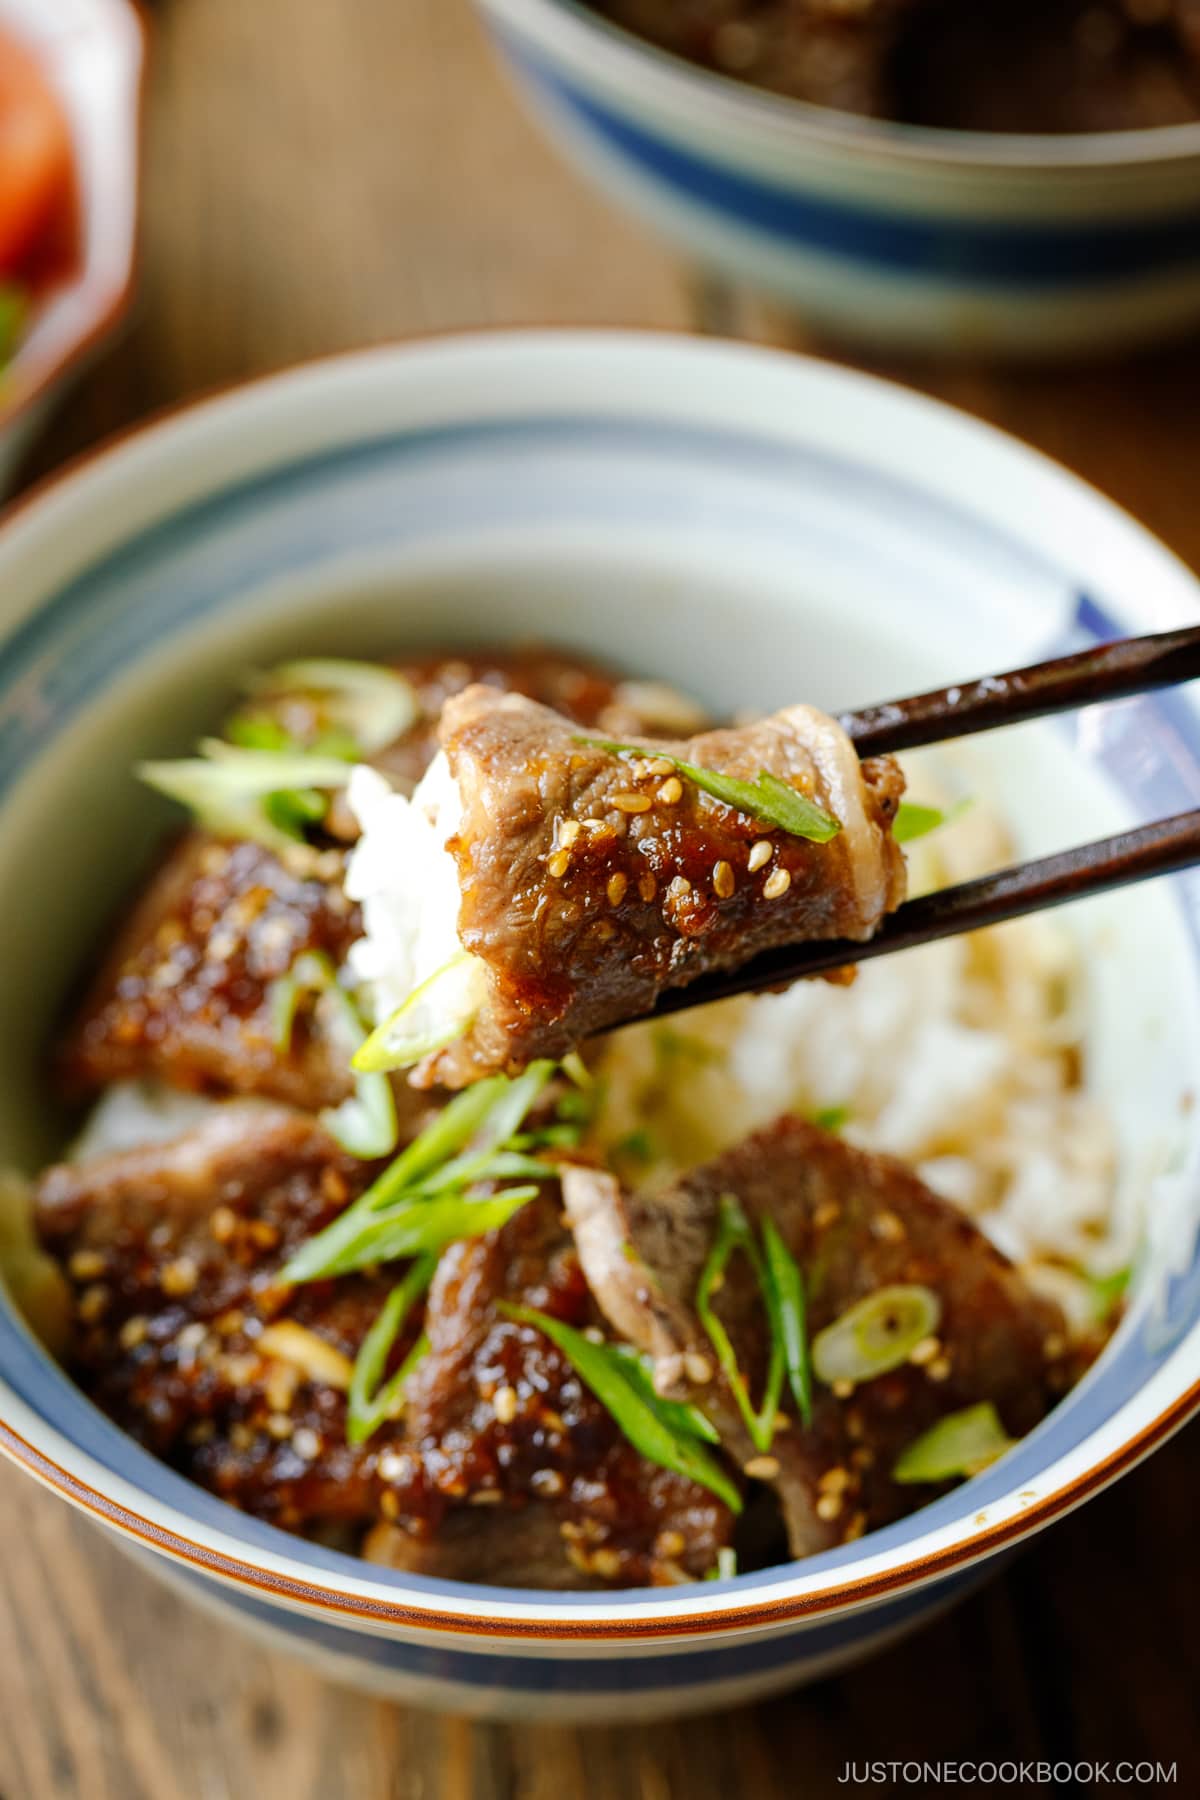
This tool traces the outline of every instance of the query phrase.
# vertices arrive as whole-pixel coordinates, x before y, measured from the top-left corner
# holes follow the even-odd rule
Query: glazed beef
[[[34,1215],[43,1244],[60,1260],[74,1293],[73,1370],[87,1392],[143,1444],[226,1499],[292,1529],[336,1523],[363,1527],[375,1518],[380,1488],[375,1466],[392,1428],[358,1451],[346,1445],[344,1394],[352,1359],[392,1285],[389,1276],[355,1276],[288,1290],[277,1279],[287,1254],[337,1214],[364,1186],[372,1170],[344,1154],[314,1122],[288,1109],[243,1100],[220,1107],[209,1121],[173,1143],[48,1169],[37,1186]]]
[[[300,845],[295,865],[253,842],[228,843],[194,833],[175,846],[137,904],[83,1005],[60,1060],[67,1087],[77,1093],[132,1076],[155,1075],[178,1087],[262,1094],[311,1109],[338,1102],[351,1090],[345,1043],[326,1031],[322,1006],[307,999],[299,1008],[288,1052],[280,1053],[270,1003],[272,982],[286,974],[302,951],[324,951],[337,966],[361,929],[360,918],[342,891],[344,856],[334,849],[315,855]]]
[[[418,700],[419,716],[404,737],[371,759],[399,790],[410,794],[436,753],[441,710],[446,701],[472,685],[483,685],[497,693],[512,692],[525,695],[581,725],[613,733],[642,732],[654,735],[698,727],[704,720],[694,704],[661,683],[626,681],[592,661],[535,647],[512,650],[480,650],[406,660],[392,665],[412,684]]]
[[[943,1309],[938,1333],[912,1361],[847,1390],[815,1385],[813,1428],[798,1430],[794,1420],[775,1438],[764,1476],[776,1487],[793,1556],[804,1556],[873,1529],[930,1498],[929,1488],[896,1485],[890,1474],[898,1453],[941,1417],[981,1401],[992,1400],[1013,1436],[1030,1431],[1068,1383],[1066,1327],[1057,1307],[1032,1293],[1018,1273],[958,1210],[931,1194],[910,1170],[890,1158],[869,1155],[798,1119],[785,1118],[659,1195],[629,1195],[606,1173],[578,1168],[566,1172],[563,1193],[588,1281],[612,1326],[653,1357],[659,1391],[700,1401],[731,1451],[748,1463],[756,1454],[693,1307],[699,1279],[715,1234],[722,1195],[735,1195],[751,1223],[772,1217],[805,1276],[810,1333],[817,1334],[859,1300],[890,1284],[919,1284],[935,1291]],[[759,1391],[768,1349],[763,1303],[745,1256],[736,1256],[714,1302],[755,1394]]]
[[[383,1510],[391,1523],[368,1542],[367,1554],[410,1571],[539,1587],[630,1586],[701,1578],[712,1569],[733,1525],[729,1510],[704,1488],[643,1460],[545,1335],[498,1313],[497,1302],[506,1299],[552,1314],[583,1330],[602,1323],[582,1274],[571,1237],[560,1223],[556,1193],[525,1207],[501,1232],[458,1244],[443,1255],[428,1297],[425,1325],[431,1348],[409,1380],[404,1451]]]
[[[707,970],[733,966],[772,946],[805,939],[868,938],[904,894],[904,864],[890,831],[904,782],[896,763],[885,758],[862,764],[835,722],[807,707],[794,707],[745,728],[716,730],[661,746],[680,759],[752,781],[764,768],[788,782],[842,822],[840,835],[822,844],[765,825],[704,793],[643,739],[644,757],[629,760],[584,740],[573,725],[533,702],[474,686],[446,704],[441,740],[462,801],[462,820],[448,844],[460,869],[460,941],[486,965],[488,997],[465,1036],[426,1062],[420,1078],[459,1086],[488,1071],[562,1053],[596,1031],[649,1010],[662,990],[685,985]]]

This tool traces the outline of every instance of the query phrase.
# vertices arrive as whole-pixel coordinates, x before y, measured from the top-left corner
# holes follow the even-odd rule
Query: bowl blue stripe
[[[1160,219],[1124,219],[1094,224],[1020,224],[953,213],[940,220],[820,196],[804,189],[799,169],[796,186],[785,186],[714,161],[651,131],[566,80],[528,48],[524,41],[493,24],[494,36],[522,79],[645,178],[741,228],[750,228],[783,243],[871,265],[897,275],[986,283],[993,288],[1053,291],[1170,272],[1200,270],[1200,208],[1191,205]]]

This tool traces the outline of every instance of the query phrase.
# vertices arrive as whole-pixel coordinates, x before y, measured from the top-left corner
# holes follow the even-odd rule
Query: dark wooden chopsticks
[[[806,942],[773,950],[730,970],[709,972],[687,986],[660,994],[653,1013],[660,1016],[736,995],[786,986],[799,979],[1005,921],[1161,875],[1177,873],[1200,862],[1200,809],[1139,827],[903,903],[872,939]],[[1200,627],[1121,641],[1031,667],[843,715],[841,721],[862,756],[904,750],[1200,678]]]
[[[1118,641],[1036,665],[841,715],[840,722],[862,756],[893,753],[1104,702],[1125,698],[1200,677],[1200,627]]]

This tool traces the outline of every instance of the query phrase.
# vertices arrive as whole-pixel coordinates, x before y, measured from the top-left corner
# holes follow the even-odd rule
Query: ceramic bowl
[[[1133,132],[1044,137],[965,133],[898,126],[779,98],[679,60],[611,25],[576,0],[477,0],[493,38],[537,119],[579,169],[689,255],[739,284],[775,295],[807,322],[849,341],[943,355],[989,352],[1052,357],[1148,341],[1200,320],[1200,124]]]
[[[44,1046],[82,959],[166,817],[129,774],[135,757],[181,752],[225,706],[246,663],[286,654],[541,637],[678,681],[723,710],[806,699],[847,707],[1032,659],[1109,635],[1169,627],[1200,616],[1200,590],[1183,566],[1115,508],[1041,457],[943,407],[852,373],[752,348],[623,334],[516,334],[454,339],[330,360],[190,408],[103,451],[26,499],[0,532],[0,1163],[34,1169],[58,1141],[44,1086]],[[809,1561],[677,1589],[577,1595],[513,1591],[402,1576],[293,1537],[234,1510],[146,1454],[96,1410],[0,1304],[0,1441],[24,1468],[125,1539],[201,1601],[345,1679],[411,1700],[487,1716],[592,1719],[707,1709],[827,1673],[944,1607],[1009,1547],[1085,1499],[1156,1445],[1200,1403],[1200,1266],[1195,1247],[1200,1132],[1190,1093],[1200,1056],[1200,882],[1188,875],[1067,909],[1088,970],[1090,1076],[1116,1121],[1127,1184],[1157,1172],[1153,1232],[1128,1316],[1097,1366],[1044,1424],[983,1476],[888,1529]],[[1181,690],[978,740],[980,779],[1014,821],[1022,852],[1039,852],[1200,802],[1200,715]]]
[[[139,126],[146,39],[140,13],[130,0],[0,0],[0,27],[13,32],[35,51],[66,110],[73,141],[78,213],[78,252],[71,272],[42,299],[10,365],[6,368],[0,398],[0,488],[7,486],[24,447],[62,385],[113,330],[129,305],[134,283],[140,157]]]

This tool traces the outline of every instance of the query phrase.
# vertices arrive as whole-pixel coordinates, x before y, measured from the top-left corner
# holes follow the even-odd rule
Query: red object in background
[[[0,277],[10,276],[35,257],[48,235],[58,238],[64,213],[72,203],[72,150],[70,132],[63,107],[33,54],[9,35],[0,33]]]

